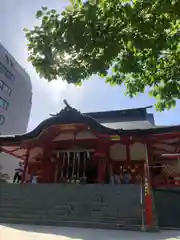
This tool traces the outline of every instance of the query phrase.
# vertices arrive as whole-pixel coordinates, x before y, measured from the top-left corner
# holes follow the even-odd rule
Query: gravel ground
[[[1,224],[0,227],[0,240],[12,240],[16,239],[19,240],[165,240],[180,239],[180,231],[162,231],[158,233],[145,233],[141,232],[121,231],[102,230],[94,229],[75,228],[59,227],[32,226],[26,225]]]

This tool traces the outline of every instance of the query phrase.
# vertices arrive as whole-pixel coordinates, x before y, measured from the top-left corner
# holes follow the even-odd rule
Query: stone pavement
[[[180,231],[164,231],[157,233],[145,233],[141,232],[121,231],[102,230],[94,229],[73,228],[61,227],[54,227],[36,226],[22,225],[4,224],[0,224],[0,240],[12,240],[16,239],[21,240],[171,240],[180,239]]]

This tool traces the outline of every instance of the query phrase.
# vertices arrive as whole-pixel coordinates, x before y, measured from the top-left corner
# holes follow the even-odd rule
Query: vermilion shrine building
[[[149,175],[153,186],[180,186],[180,164],[178,160],[179,153],[180,133],[180,126],[164,127],[156,127],[152,125],[150,129],[130,129],[128,130],[108,128],[97,122],[92,116],[98,117],[103,121],[104,113],[91,113],[90,116],[81,113],[67,105],[66,107],[57,114],[44,121],[31,132],[23,135],[11,136],[0,136],[1,151],[5,152],[18,158],[23,160],[25,164],[25,169],[23,182],[28,182],[32,176],[38,176],[38,182],[47,183],[70,181],[75,178],[77,179],[86,178],[87,168],[92,164],[97,169],[96,176],[91,180],[97,183],[108,183],[115,170],[120,173],[126,168],[132,176],[131,183],[135,183],[144,178],[144,166],[147,166]],[[138,111],[146,111],[145,107],[144,109],[135,109],[137,114]],[[125,114],[131,110],[121,111],[121,115]],[[131,122],[131,124],[136,124],[136,122]]]
[[[104,126],[94,119],[93,116],[103,119],[103,113],[98,114],[94,113],[89,115],[83,114],[72,108],[66,102],[66,107],[57,114],[49,118],[44,121],[32,131],[24,135],[10,136],[0,136],[1,151],[14,156],[24,161],[25,166],[22,183],[26,183],[30,182],[33,176],[37,176],[38,183],[53,183],[76,182],[97,183],[106,184],[111,183],[111,178],[115,172],[121,174],[125,168],[131,176],[130,184],[143,183],[145,187],[146,199],[147,222],[151,223],[152,219],[151,213],[152,209],[151,198],[151,188],[167,187],[180,187],[180,164],[179,160],[180,134],[180,126],[162,127],[157,127],[152,125],[149,129],[131,129],[127,130],[110,128]],[[146,108],[121,111],[121,116],[126,115],[128,111],[137,113],[140,112],[146,112]],[[109,113],[109,116],[113,113]]]

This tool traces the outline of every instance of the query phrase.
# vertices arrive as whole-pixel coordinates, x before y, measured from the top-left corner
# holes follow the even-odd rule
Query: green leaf
[[[133,97],[149,88],[149,96],[156,98],[156,106],[159,111],[173,107],[180,96],[180,40],[179,36],[180,20],[180,5],[178,0],[171,1],[159,0],[158,1],[136,0],[131,1],[125,0],[121,1],[117,0],[100,0],[93,4],[91,0],[84,3],[80,0],[72,0],[68,7],[59,15],[54,8],[51,10],[46,7],[42,7],[37,13],[35,17],[40,18],[40,26],[35,27],[31,30],[25,30],[28,42],[29,60],[33,65],[40,76],[48,80],[57,79],[65,80],[69,83],[80,84],[86,79],[96,74],[105,79],[106,82],[111,85],[119,85],[123,84],[126,88],[126,95]]]
[[[24,28],[23,31],[27,33],[28,32],[30,31],[26,28]]]
[[[47,11],[49,9],[47,7],[43,6],[40,8],[44,11]]]
[[[42,17],[43,16],[43,12],[40,10],[38,10],[36,14],[36,18],[38,19]]]

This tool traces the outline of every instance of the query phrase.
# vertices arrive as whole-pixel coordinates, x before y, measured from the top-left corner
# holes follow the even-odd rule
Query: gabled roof
[[[61,110],[58,114],[53,115],[49,118],[45,120],[41,123],[32,131],[26,134],[21,135],[5,136],[0,136],[0,144],[1,146],[5,144],[12,143],[21,142],[25,140],[31,139],[36,137],[42,132],[46,129],[54,125],[73,124],[85,123],[88,126],[94,131],[103,134],[116,135],[120,135],[133,136],[131,135],[140,136],[150,134],[158,134],[176,132],[180,132],[180,125],[177,126],[159,127],[154,128],[154,127],[147,129],[130,129],[126,130],[122,129],[115,129],[106,127],[96,121],[96,120],[89,116],[85,114],[83,114],[78,111],[70,106],[69,105],[66,101],[64,101],[66,106],[65,108]]]
[[[58,113],[54,115],[45,120],[41,123],[33,130],[32,131],[22,135],[4,136],[0,136],[0,144],[1,144],[13,141],[14,142],[19,141],[26,140],[37,137],[38,135],[46,129],[54,125],[73,124],[85,123],[86,124],[95,131],[106,134],[116,134],[116,130],[109,128],[106,127],[100,124],[94,119],[86,115],[81,113],[75,109],[69,106],[65,100],[66,105],[67,106]]]

